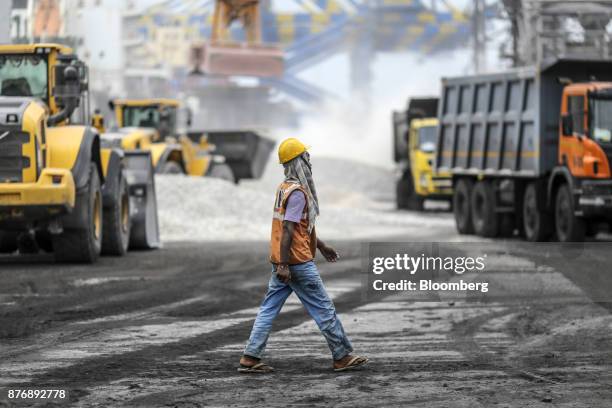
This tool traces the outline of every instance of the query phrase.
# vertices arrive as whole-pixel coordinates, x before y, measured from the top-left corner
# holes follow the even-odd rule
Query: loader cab
[[[573,176],[580,177],[609,178],[611,173],[610,163],[612,162],[612,83],[608,82],[571,83],[563,89],[561,105],[561,116],[559,130],[559,164],[568,167]]]
[[[179,102],[171,99],[144,99],[140,100],[114,100],[109,103],[110,108],[115,112],[115,117],[118,127],[122,128],[126,127],[141,128],[153,128],[157,130],[161,139],[177,135],[177,119],[179,107]]]
[[[86,65],[76,57],[70,48],[57,44],[26,44],[24,45],[5,45],[0,47],[0,96],[36,98],[44,103],[48,107],[49,113],[48,124],[52,126],[72,123],[89,124],[88,83],[88,73]]]

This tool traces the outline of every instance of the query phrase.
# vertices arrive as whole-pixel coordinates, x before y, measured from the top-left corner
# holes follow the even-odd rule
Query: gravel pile
[[[262,178],[254,181],[244,181],[236,185],[217,179],[162,175],[156,177],[158,202],[162,241],[240,241],[265,240],[269,239],[273,197],[278,184],[282,179],[282,168],[271,160]],[[320,158],[313,161],[313,171],[319,194],[321,213],[317,229],[320,236],[330,239],[365,239],[400,234],[408,229],[423,228],[441,223],[448,224],[448,217],[393,211],[394,176],[391,171],[355,162]]]

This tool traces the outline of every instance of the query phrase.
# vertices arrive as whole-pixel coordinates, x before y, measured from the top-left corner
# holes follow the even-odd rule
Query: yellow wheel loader
[[[88,102],[88,69],[74,54],[70,48],[55,44],[29,44],[25,45],[0,45],[0,252],[35,252],[41,249],[54,252],[56,260],[70,262],[94,262],[101,252],[122,255],[127,248],[136,217],[131,217],[131,191],[124,152],[116,149],[102,149],[97,130],[89,125]]]
[[[155,99],[117,99],[110,102],[109,106],[114,112],[117,125],[119,129],[115,132],[104,133],[104,139],[115,140],[115,145],[125,149],[139,149],[150,151],[156,173],[171,174],[185,174],[193,176],[205,176],[221,178],[234,182],[235,178],[231,169],[224,161],[222,156],[213,154],[214,146],[210,145],[204,135],[197,141],[191,139],[177,130],[180,105],[177,100],[164,98]],[[186,110],[186,123],[190,125],[190,113]]]
[[[156,173],[176,174],[181,173],[193,176],[202,176],[219,178],[238,183],[242,179],[261,177],[263,171],[274,146],[274,142],[252,131],[245,130],[201,131],[191,131],[185,132],[178,130],[180,103],[173,99],[118,99],[110,102],[109,107],[115,112],[115,120],[119,128],[116,132],[104,133],[103,138],[107,138],[124,149],[143,149],[151,152]],[[191,112],[187,109],[182,109],[184,114],[184,129],[191,126]]]

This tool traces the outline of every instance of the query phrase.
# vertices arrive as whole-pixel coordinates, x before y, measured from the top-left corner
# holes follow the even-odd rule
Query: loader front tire
[[[104,223],[103,224],[103,236],[101,253],[104,255],[123,256],[127,251],[129,243],[131,224],[129,204],[130,200],[128,188],[123,172],[120,172],[120,179],[116,186],[116,191],[113,192],[113,198],[112,203],[105,208],[103,214]]]
[[[213,163],[207,175],[209,177],[218,178],[235,184],[236,180],[234,174],[231,168],[228,164],[222,163]]]
[[[179,164],[176,162],[170,160],[165,163],[164,164],[161,173],[164,174],[168,174],[172,175],[183,174],[183,170]]]
[[[75,223],[61,233],[53,236],[53,247],[56,261],[61,262],[92,263],[96,261],[100,255],[103,230],[103,204],[100,180],[96,165],[91,163],[89,173],[89,181],[86,187],[81,191],[77,191],[75,207],[71,216],[75,217]]]

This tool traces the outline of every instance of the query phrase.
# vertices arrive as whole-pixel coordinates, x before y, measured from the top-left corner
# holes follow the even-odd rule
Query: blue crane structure
[[[349,52],[351,71],[351,83],[354,89],[367,88],[371,80],[371,64],[377,53],[416,51],[426,55],[469,45],[473,25],[469,14],[452,6],[449,1],[440,0],[440,7],[437,0],[424,1],[420,0],[286,0],[296,6],[293,11],[278,11],[269,0],[261,0],[262,42],[282,45],[284,52],[285,73],[281,78],[258,78],[261,84],[274,87],[291,96],[308,103],[317,102],[329,92],[299,78],[301,72],[341,52]],[[205,40],[210,37],[214,0],[166,0],[145,10],[137,21],[136,32],[144,42],[155,32],[155,28],[180,24],[186,25],[190,34],[190,40]],[[243,41],[245,35],[241,27],[237,25],[230,28],[232,40]]]

